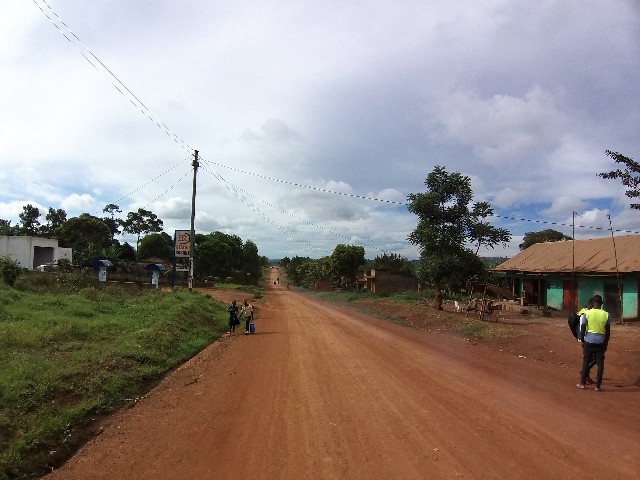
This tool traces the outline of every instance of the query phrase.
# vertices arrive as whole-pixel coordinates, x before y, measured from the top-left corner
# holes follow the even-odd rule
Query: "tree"
[[[139,244],[141,235],[152,233],[157,233],[162,231],[163,222],[154,214],[150,211],[140,208],[135,212],[129,212],[126,219],[120,223],[124,231],[137,236],[136,249],[137,251]]]
[[[510,241],[510,235],[506,230],[493,227],[487,224],[479,226],[490,210],[488,203],[484,202],[476,203],[469,209],[473,196],[470,178],[457,172],[450,173],[440,166],[436,166],[425,180],[427,192],[408,195],[409,205],[407,210],[419,216],[416,229],[409,234],[408,239],[411,243],[419,246],[421,257],[417,272],[418,277],[421,281],[432,284],[435,289],[434,307],[442,311],[442,288],[451,277],[461,271],[469,260],[470,251],[466,245],[480,243],[491,246]]]
[[[295,256],[292,260],[287,257],[281,260],[280,265],[284,268],[288,278],[296,285],[301,285],[305,276],[305,273],[301,267],[305,262],[313,261],[308,257],[301,257]]]
[[[0,219],[0,235],[8,236],[11,235],[15,235],[17,228],[11,226],[11,222],[10,220]]]
[[[330,257],[324,257],[317,260],[309,260],[297,266],[296,276],[297,280],[296,284],[307,288],[313,288],[316,281],[329,279],[331,275],[330,268]]]
[[[476,254],[477,255],[481,246],[484,245],[492,249],[497,245],[502,244],[507,244],[510,240],[510,233],[505,229],[497,228],[492,226],[487,222],[483,220],[493,215],[493,210],[487,201],[478,202],[473,205],[471,215],[472,217],[470,225],[470,237],[477,243]]]
[[[597,175],[605,179],[619,179],[624,186],[629,188],[625,191],[625,195],[629,198],[634,199],[640,197],[640,165],[631,158],[623,155],[617,152],[607,150],[604,152],[616,162],[616,163],[625,165],[624,170],[618,169],[607,172],[598,173]],[[640,209],[640,203],[631,203],[629,208],[636,209]]]
[[[278,263],[279,266],[284,268],[285,271],[287,271],[290,264],[291,264],[291,260],[289,257],[285,256],[284,258],[280,259],[280,261]]]
[[[38,208],[31,205],[32,204],[28,204],[23,207],[23,212],[19,216],[21,226],[19,228],[19,234],[27,236],[37,236],[39,231],[40,221],[39,223],[40,212]]]
[[[232,270],[232,260],[231,249],[229,245],[216,236],[211,235],[202,235],[196,234],[196,242],[194,272],[195,277],[200,279],[208,277],[212,277],[225,278],[231,276]]]
[[[77,217],[74,217],[68,220],[54,232],[59,241],[61,247],[72,248],[73,252],[73,256],[76,264],[84,264],[89,260],[112,246],[112,242],[110,232],[108,227],[101,219],[85,213]]]
[[[45,217],[47,224],[40,227],[40,231],[42,235],[47,238],[52,238],[56,229],[60,227],[66,221],[67,217],[67,213],[62,209],[55,209],[50,207]]]
[[[173,255],[173,241],[169,235],[163,232],[161,233],[154,233],[147,235],[141,239],[137,254],[138,261],[146,258],[155,257],[161,258],[167,260],[171,259]]]
[[[360,266],[365,264],[365,252],[364,247],[360,246],[338,244],[330,256],[329,263],[332,280],[339,282],[345,288],[352,288],[355,284],[357,279],[358,269]]]
[[[16,279],[19,277],[23,270],[18,261],[9,257],[0,256],[0,279],[5,283],[11,286],[14,286]]]
[[[257,245],[248,239],[244,245],[242,239],[238,236],[217,231],[205,235],[196,233],[195,244],[196,242],[194,274],[197,278],[216,277],[223,278],[232,277],[239,283],[251,282],[256,283],[259,279],[262,260],[258,255]]]
[[[250,240],[246,240],[243,246],[242,253],[242,267],[241,269],[247,276],[246,280],[248,284],[252,284],[256,285],[258,283],[262,266],[262,260],[259,255],[257,245]]]
[[[389,254],[385,253],[381,256],[378,256],[374,259],[373,268],[378,269],[384,269],[394,273],[399,273],[405,275],[413,275],[414,269],[409,260],[397,254],[393,253]]]
[[[535,232],[526,232],[523,238],[523,243],[519,245],[520,250],[524,250],[534,244],[538,243],[553,242],[565,240],[571,240],[572,238],[558,231],[551,229],[546,229],[546,230]]]
[[[118,205],[114,204],[107,204],[102,211],[110,215],[109,217],[103,217],[102,219],[105,224],[110,228],[111,232],[112,239],[120,233],[119,227],[121,222],[121,220],[115,218],[115,213],[121,213],[122,211]]]
[[[127,241],[125,243],[119,246],[117,252],[117,256],[119,260],[123,260],[129,262],[136,262],[136,252],[131,245]]]

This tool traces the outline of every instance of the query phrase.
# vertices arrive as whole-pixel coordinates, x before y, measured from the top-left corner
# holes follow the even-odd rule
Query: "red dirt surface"
[[[154,390],[130,408],[118,412],[105,423],[103,429],[63,466],[45,479],[436,479],[640,478],[640,330],[637,325],[614,325],[605,368],[604,392],[575,388],[582,353],[562,319],[501,318],[496,326],[503,335],[491,340],[478,341],[447,334],[457,324],[470,321],[463,314],[436,311],[422,304],[408,308],[379,302],[400,325],[346,308],[327,305],[280,285],[271,285],[257,305],[256,334],[222,338],[166,377]],[[221,300],[242,299],[238,293],[213,290],[206,292]]]

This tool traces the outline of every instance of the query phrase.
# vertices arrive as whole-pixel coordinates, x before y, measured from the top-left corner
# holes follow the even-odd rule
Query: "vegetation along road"
[[[619,378],[615,367],[607,373],[604,393],[575,389],[575,373],[546,362],[532,362],[501,350],[484,348],[464,339],[410,328],[318,302],[281,285],[270,285],[257,309],[256,334],[222,338],[175,371],[142,400],[112,417],[102,431],[63,466],[47,476],[47,480],[101,478],[170,479],[284,479],[565,478],[638,478],[640,474],[640,388]],[[216,292],[231,301],[233,293]]]

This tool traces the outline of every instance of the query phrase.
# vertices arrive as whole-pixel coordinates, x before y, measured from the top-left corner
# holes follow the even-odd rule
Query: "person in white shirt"
[[[242,310],[242,314],[245,318],[245,334],[249,334],[250,323],[252,322],[253,318],[253,306],[245,299],[243,302]]]

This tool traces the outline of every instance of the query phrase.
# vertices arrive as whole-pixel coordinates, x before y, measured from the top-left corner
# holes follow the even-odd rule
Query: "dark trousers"
[[[249,330],[250,324],[252,320],[252,317],[247,317],[245,323],[246,327],[245,330],[247,333]]]
[[[590,364],[594,356],[597,367],[596,387],[600,387],[603,377],[605,354],[603,344],[594,344],[585,341],[583,344],[583,360],[580,383],[584,384],[591,368]]]

